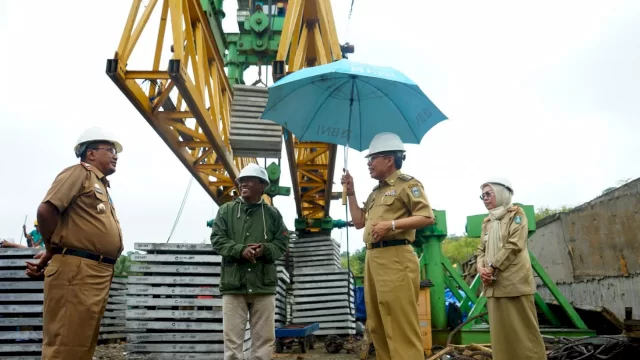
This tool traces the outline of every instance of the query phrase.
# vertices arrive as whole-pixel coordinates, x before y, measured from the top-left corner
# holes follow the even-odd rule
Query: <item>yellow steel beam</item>
[[[240,168],[257,159],[234,157],[229,142],[230,103],[232,98],[232,90],[225,73],[223,57],[219,52],[199,0],[149,0],[143,12],[139,15],[141,0],[133,0],[131,10],[114,58],[107,61],[107,74],[210,196],[219,204],[231,200],[234,183]],[[157,31],[154,56],[149,62],[149,68],[128,70],[127,64],[137,48],[144,47],[138,43],[144,30]],[[172,48],[173,53],[160,71],[163,53]],[[150,30],[149,20],[158,14],[158,27]],[[164,42],[167,29],[172,43],[165,47]],[[162,6],[157,10],[159,1]]]
[[[285,62],[288,66],[287,73],[293,72],[303,68],[325,64],[342,58],[330,4],[330,0],[290,0],[287,9],[277,59]],[[300,142],[289,132],[285,142],[286,150],[289,162],[296,208],[299,217],[313,219],[329,216],[330,202],[332,198],[332,189],[337,147],[331,144],[312,142]]]

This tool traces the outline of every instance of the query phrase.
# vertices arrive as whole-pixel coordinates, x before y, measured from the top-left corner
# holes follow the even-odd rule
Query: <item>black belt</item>
[[[84,251],[66,248],[61,248],[57,247],[52,249],[52,254],[59,254],[75,256],[95,261],[110,264],[115,264],[116,260],[110,258]]]
[[[398,240],[385,240],[373,243],[368,243],[367,245],[367,249],[373,249],[385,247],[399,246],[403,245],[407,245],[411,244],[411,242],[405,239],[402,239]]]

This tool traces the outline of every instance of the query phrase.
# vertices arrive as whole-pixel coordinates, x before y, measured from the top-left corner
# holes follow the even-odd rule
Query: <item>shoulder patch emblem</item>
[[[415,186],[411,188],[411,192],[412,194],[415,198],[419,198],[421,196],[421,192],[419,187],[417,186]]]
[[[397,177],[400,179],[404,181],[409,181],[413,179],[413,177],[409,175],[405,174],[401,174]]]
[[[520,219],[522,218],[518,215],[514,217],[514,220],[516,224],[520,224],[522,219]]]

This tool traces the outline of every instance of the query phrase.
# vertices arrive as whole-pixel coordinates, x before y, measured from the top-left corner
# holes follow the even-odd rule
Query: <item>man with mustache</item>
[[[353,177],[347,172],[342,178],[342,184],[346,184],[350,212],[354,225],[357,229],[364,228],[364,241],[366,245],[365,271],[365,303],[367,311],[367,324],[378,360],[424,360],[424,349],[421,338],[418,314],[418,305],[420,276],[418,259],[410,244],[415,240],[416,230],[434,224],[434,215],[421,183],[415,178],[400,171],[405,159],[404,145],[399,137],[394,133],[384,132],[376,135],[371,142],[367,157],[370,176],[379,182],[373,190],[361,209],[355,195]]]
[[[37,210],[37,219],[46,250],[35,256],[39,263],[27,262],[26,274],[33,278],[44,278],[43,337],[42,360],[92,360],[98,338],[100,323],[106,307],[115,264],[123,249],[121,229],[109,191],[109,182],[106,177],[115,173],[118,156],[122,151],[122,146],[114,137],[97,128],[90,128],[81,135],[74,149],[76,156],[80,158],[80,163],[64,169],[56,178]]]
[[[240,196],[220,207],[213,225],[211,240],[215,252],[222,256],[221,280],[219,289],[223,300],[223,329],[225,348],[224,360],[242,360],[246,325],[248,312],[250,324],[252,344],[250,359],[261,360],[270,360],[275,336],[274,321],[277,278],[277,269],[275,261],[281,258],[287,250],[289,239],[288,231],[279,212],[276,208],[265,203],[262,197],[265,189],[270,183],[266,170],[252,163],[242,169],[237,179]]]

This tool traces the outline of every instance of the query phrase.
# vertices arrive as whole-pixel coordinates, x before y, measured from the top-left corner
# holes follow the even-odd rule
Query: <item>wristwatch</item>
[[[391,223],[392,227],[392,231],[395,231],[396,229],[395,224],[395,220],[392,220]]]
[[[499,269],[492,264],[494,263],[492,263],[488,266],[491,268],[495,270],[497,270]]]

